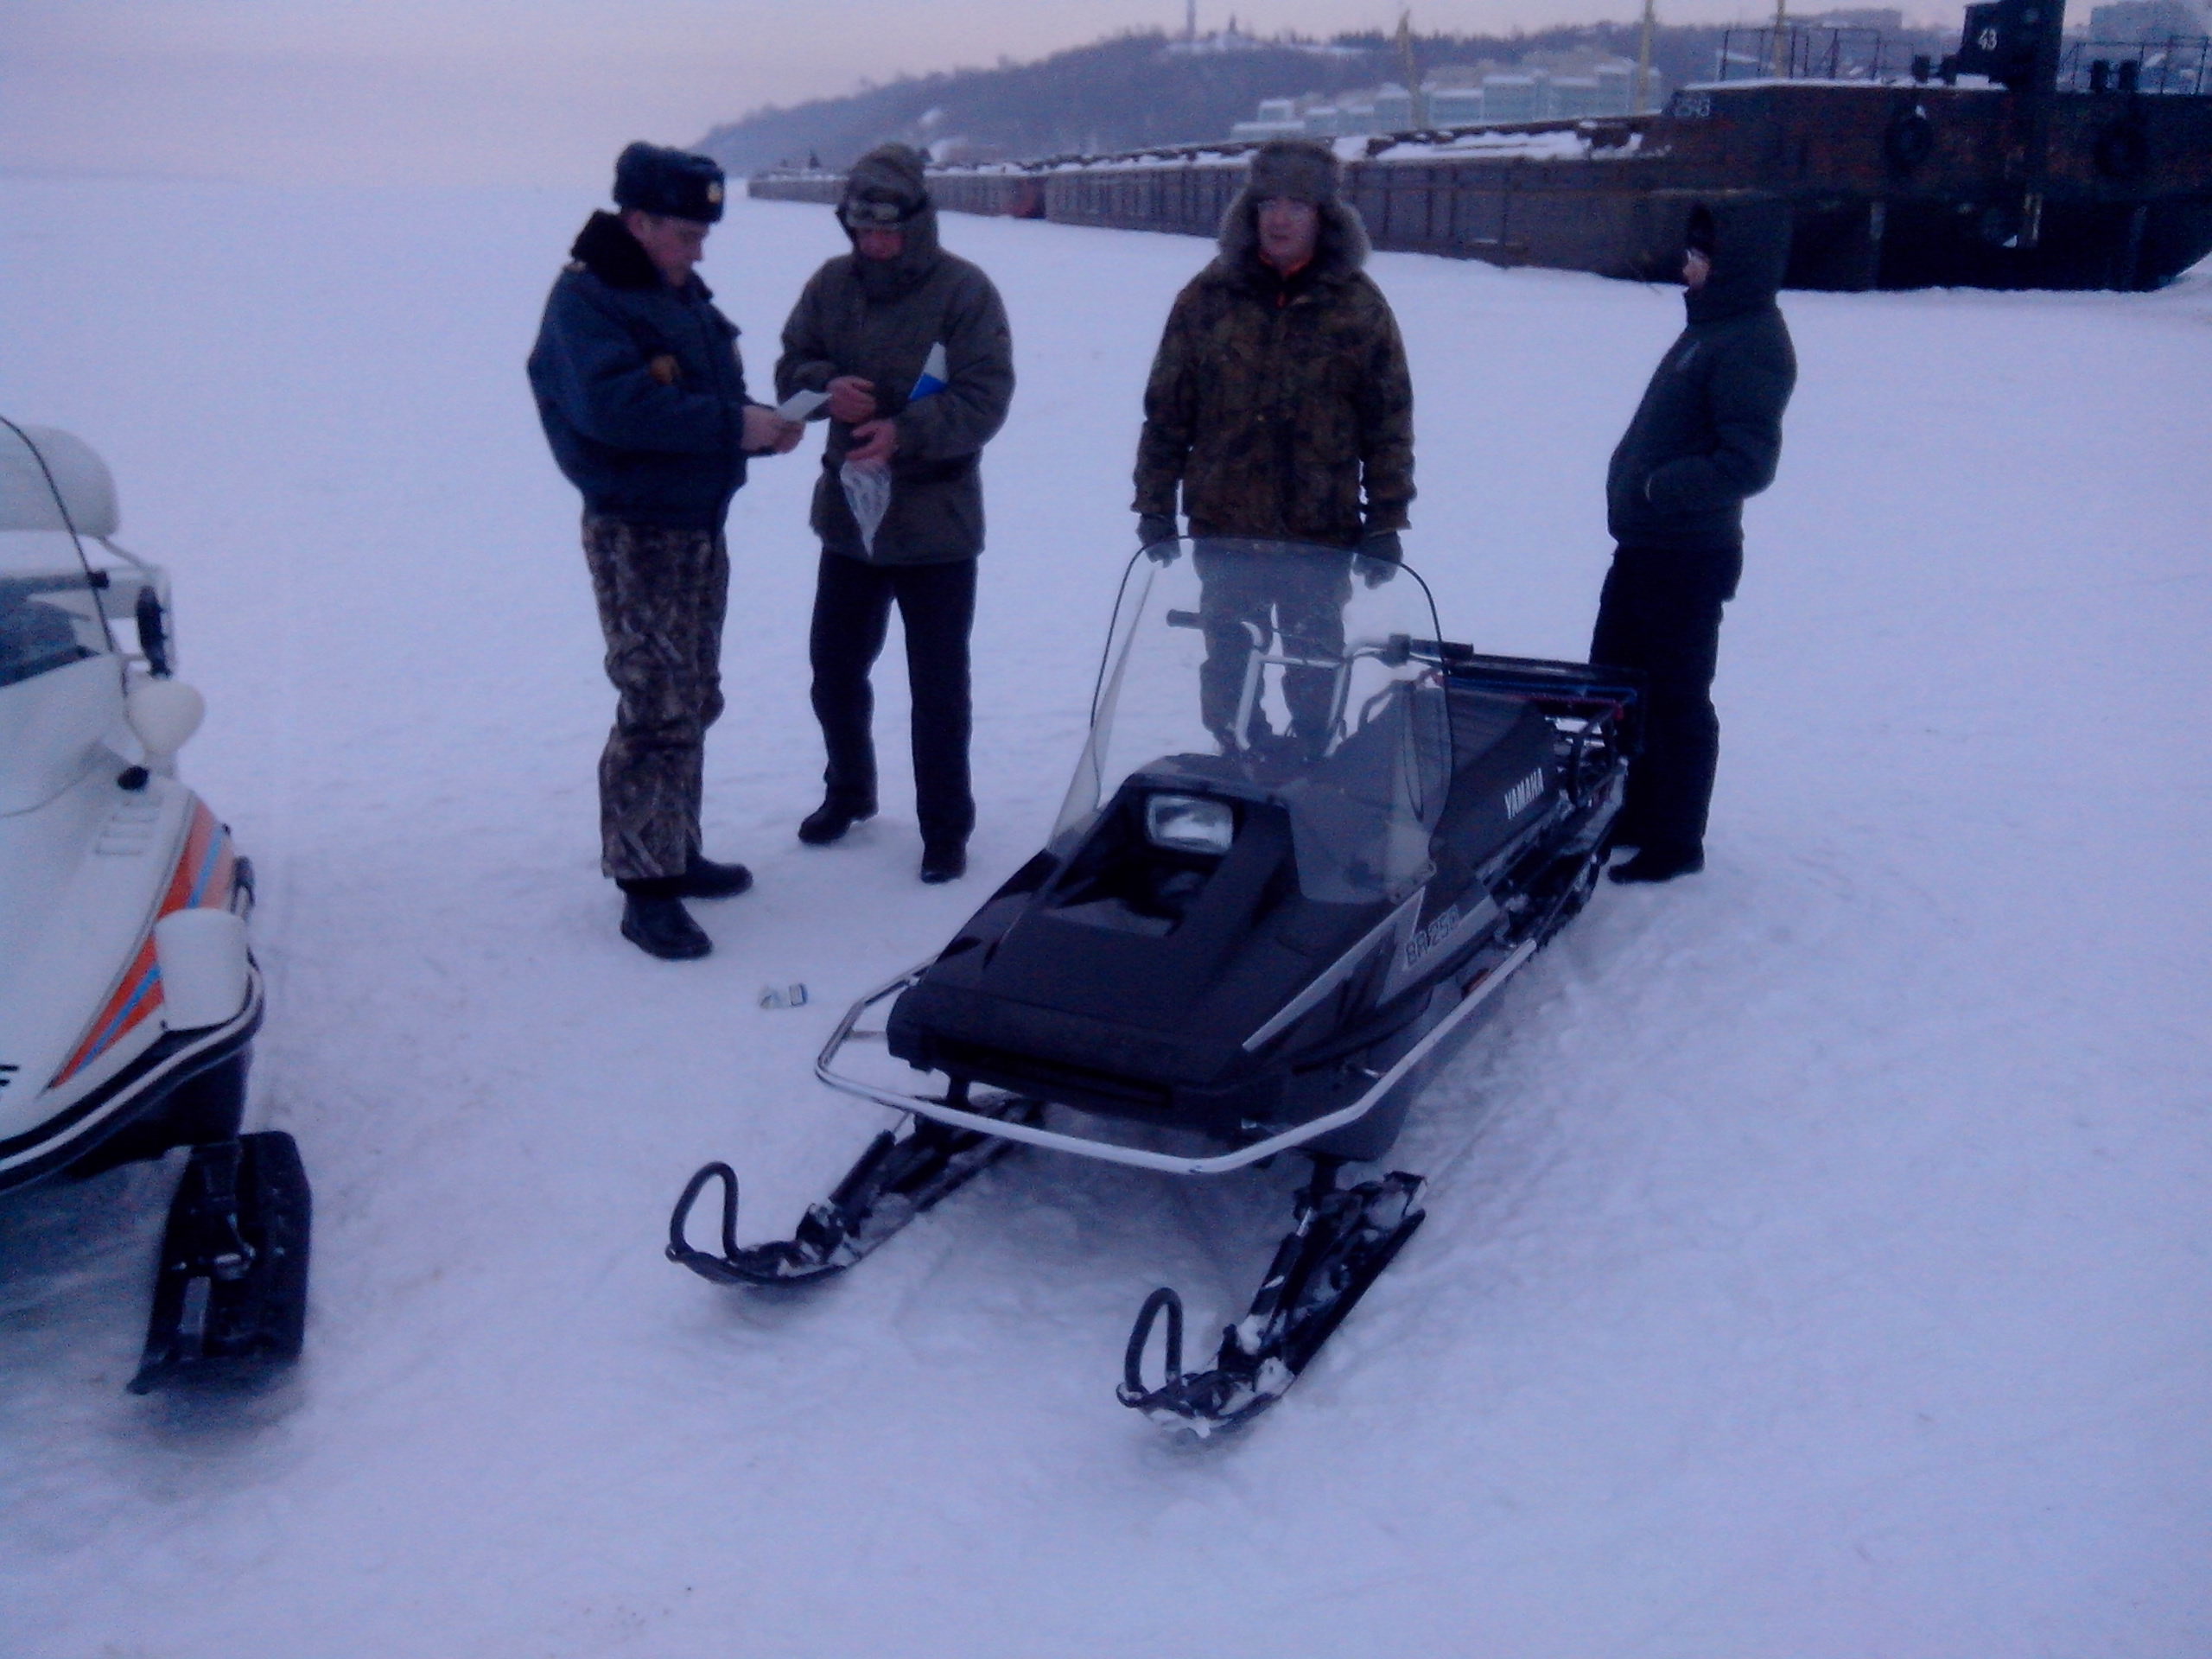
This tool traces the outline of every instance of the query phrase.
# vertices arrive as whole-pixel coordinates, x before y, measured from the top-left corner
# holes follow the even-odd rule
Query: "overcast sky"
[[[854,91],[863,80],[1034,57],[1126,28],[1182,26],[1183,0],[0,0],[0,168],[19,172],[129,172],[289,181],[601,183],[620,144],[634,137],[683,144],[753,108]],[[1632,16],[1638,0],[1431,0],[1413,7],[1417,29],[1477,32]],[[1395,0],[1204,0],[1200,28],[1218,27],[1231,13],[1256,33],[1293,29],[1313,35],[1395,25]],[[1719,22],[1768,11],[1762,0],[1661,0],[1662,18]]]

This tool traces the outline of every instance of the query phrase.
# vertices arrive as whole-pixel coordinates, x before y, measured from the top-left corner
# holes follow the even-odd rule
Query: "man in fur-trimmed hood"
[[[1135,471],[1135,510],[1145,543],[1173,538],[1179,505],[1192,535],[1254,537],[1354,548],[1395,562],[1414,491],[1411,387],[1402,343],[1388,302],[1363,270],[1370,242],[1356,210],[1340,196],[1338,164],[1329,149],[1307,140],[1274,140],[1254,153],[1247,183],[1223,217],[1217,257],[1177,296],[1151,370]]]
[[[808,282],[785,325],[776,375],[779,396],[822,392],[830,429],[810,521],[823,544],[810,640],[812,705],[823,728],[826,754],[824,802],[799,824],[800,840],[815,846],[836,842],[878,808],[870,670],[884,643],[893,604],[903,620],[910,689],[917,814],[923,836],[922,880],[937,884],[962,875],[975,815],[968,754],[971,728],[969,640],[984,528],[981,453],[1004,422],[1014,386],[1013,350],[1004,304],[984,271],[941,247],[922,154],[905,144],[886,143],[861,156],[852,167],[836,212],[853,251],[827,261]],[[865,531],[855,516],[844,477],[855,468],[888,478],[880,523]]]

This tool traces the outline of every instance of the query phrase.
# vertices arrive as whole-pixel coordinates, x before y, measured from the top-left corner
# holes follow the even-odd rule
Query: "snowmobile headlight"
[[[1227,803],[1192,796],[1175,794],[1153,794],[1146,803],[1146,830],[1148,839],[1155,845],[1169,850],[1219,855],[1228,853],[1234,837],[1234,810]]]

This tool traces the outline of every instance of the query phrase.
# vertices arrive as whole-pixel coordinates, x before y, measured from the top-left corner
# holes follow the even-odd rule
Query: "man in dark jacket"
[[[1331,149],[1307,140],[1274,140],[1255,151],[1245,186],[1224,214],[1216,257],[1177,296],[1150,372],[1135,477],[1140,544],[1151,548],[1176,540],[1178,499],[1193,538],[1248,537],[1340,547],[1395,565],[1414,490],[1411,385],[1402,341],[1387,300],[1363,269],[1370,243],[1356,210],[1339,196],[1339,168]],[[1268,622],[1319,652],[1340,651],[1349,561],[1315,560],[1310,582],[1295,583],[1281,568],[1269,572],[1269,594],[1247,593],[1251,567],[1210,558],[1198,552],[1209,652],[1200,681],[1205,721],[1225,742],[1251,645],[1246,621]],[[1294,669],[1283,685],[1295,733],[1312,743],[1325,738],[1332,677]],[[1389,573],[1369,566],[1370,582]]]
[[[729,571],[722,529],[730,499],[746,479],[746,454],[794,448],[801,429],[747,398],[734,328],[692,269],[723,206],[723,173],[705,156],[634,143],[617,159],[614,213],[594,213],[550,295],[528,374],[555,461],[584,496],[583,542],[607,645],[606,669],[619,694],[617,716],[599,766],[603,869],[626,894],[622,933],[651,955],[675,960],[704,956],[712,947],[682,900],[731,896],[751,885],[747,870],[703,857],[700,832],[704,733],[722,709],[718,660]]]
[[[813,702],[827,747],[824,802],[799,825],[800,840],[817,846],[837,841],[878,807],[869,671],[884,643],[894,601],[904,625],[912,701],[912,737],[925,882],[944,882],[962,875],[975,815],[969,770],[970,715],[969,644],[984,530],[979,454],[1006,417],[1014,382],[1009,327],[998,292],[978,267],[941,249],[920,153],[895,143],[875,149],[853,167],[836,212],[855,251],[828,261],[808,283],[786,323],[776,378],[779,397],[824,392],[830,429],[810,521],[823,543],[810,643]],[[847,470],[889,477],[888,503],[871,534],[856,518],[843,477]]]
[[[1590,652],[1593,663],[1640,669],[1648,678],[1643,751],[1633,764],[1616,842],[1638,852],[1609,873],[1616,881],[1662,881],[1703,868],[1702,843],[1717,761],[1719,724],[1710,696],[1724,604],[1734,596],[1742,568],[1742,503],[1773,481],[1781,448],[1781,422],[1796,378],[1791,340],[1776,301],[1789,257],[1789,220],[1787,203],[1752,202],[1692,211],[1684,267],[1688,326],[1663,358],[1611,459],[1607,482],[1609,529],[1618,544],[1605,583]]]

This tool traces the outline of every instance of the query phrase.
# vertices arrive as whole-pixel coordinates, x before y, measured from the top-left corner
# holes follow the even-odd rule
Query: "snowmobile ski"
[[[900,1124],[879,1135],[826,1199],[811,1204],[791,1238],[741,1248],[735,1240],[740,1186],[732,1166],[716,1160],[700,1168],[688,1182],[671,1214],[666,1256],[715,1282],[762,1286],[795,1285],[821,1279],[851,1267],[1012,1148],[1013,1141],[981,1132],[934,1122],[907,1114]],[[690,1212],[708,1185],[721,1184],[720,1256],[695,1248],[684,1237]],[[1025,1116],[1029,1103],[1012,1101],[1006,1109],[1011,1116]]]
[[[296,1144],[287,1132],[264,1131],[194,1147],[168,1215],[144,1355],[129,1389],[138,1395],[183,1382],[253,1381],[299,1357],[303,1341],[312,1198]]]
[[[1426,1214],[1418,1205],[1425,1183],[1421,1178],[1397,1172],[1346,1189],[1335,1185],[1338,1160],[1316,1156],[1313,1179],[1296,1196],[1294,1227],[1282,1241],[1245,1318],[1225,1327],[1213,1367],[1202,1372],[1182,1370],[1183,1306],[1177,1291],[1162,1286],[1146,1300],[1131,1332],[1118,1398],[1156,1422],[1203,1437],[1246,1423],[1280,1399],[1417,1228]],[[1146,1384],[1141,1372],[1153,1332],[1164,1314],[1164,1381],[1156,1388]]]

